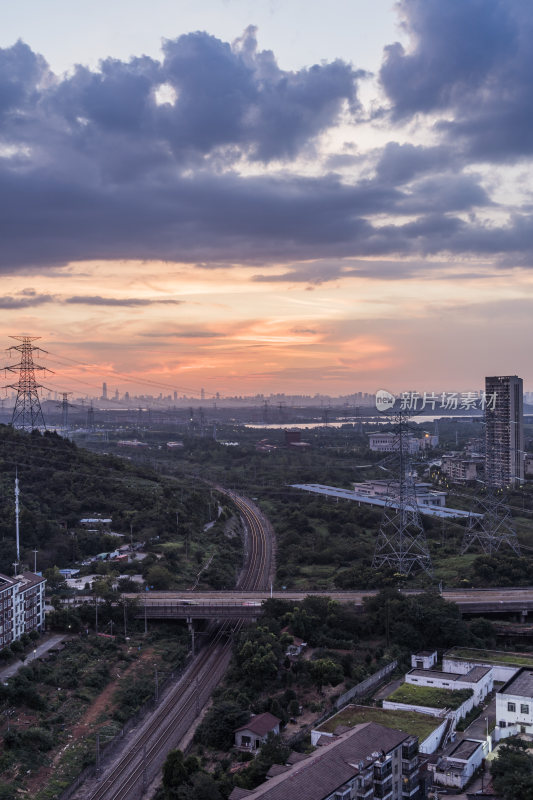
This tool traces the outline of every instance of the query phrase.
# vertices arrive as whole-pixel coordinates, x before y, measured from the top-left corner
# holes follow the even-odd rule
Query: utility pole
[[[40,338],[23,335],[10,337],[22,343],[8,348],[8,352],[15,350],[21,354],[21,360],[16,364],[9,365],[3,368],[11,372],[19,372],[19,378],[16,383],[3,387],[14,389],[17,393],[15,404],[12,415],[11,426],[28,431],[41,427],[47,430],[39,398],[38,390],[46,387],[37,383],[35,376],[36,370],[52,373],[49,369],[38,364],[33,361],[33,353],[39,351],[43,353],[48,352],[32,345],[32,342]]]
[[[17,562],[20,562],[20,541],[19,518],[19,491],[18,472],[18,468],[16,469],[15,484],[15,512],[16,534],[16,554]]]
[[[38,572],[37,571],[37,562],[36,558],[38,550],[34,549],[36,550],[32,550],[32,551],[34,555],[34,573]]]
[[[126,605],[126,601],[124,598],[123,605],[124,625],[124,635],[126,638],[127,634],[127,618]]]

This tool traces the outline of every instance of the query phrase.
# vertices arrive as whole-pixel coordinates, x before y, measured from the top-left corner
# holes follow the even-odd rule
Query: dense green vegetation
[[[210,564],[201,574],[200,585],[220,588],[233,586],[242,558],[239,523],[231,520],[231,512],[220,504],[216,494],[198,480],[184,477],[179,481],[155,472],[150,466],[137,464],[115,456],[94,454],[53,433],[25,433],[0,425],[0,571],[11,575],[15,552],[14,481],[17,469],[20,488],[20,536],[25,563],[34,567],[33,549],[37,549],[37,567],[42,570],[75,565],[79,560],[104,552],[112,551],[125,542],[141,542],[149,553],[146,559],[125,566],[104,562],[84,568],[81,573],[99,572],[108,588],[120,571],[127,574],[142,573],[148,585],[158,589],[191,586],[204,565]],[[88,530],[80,525],[80,517],[110,516],[113,530],[124,538]],[[46,576],[53,591],[61,590],[60,575],[48,572]],[[119,587],[130,591],[135,590],[135,583]]]
[[[196,474],[255,497],[273,523],[278,539],[278,567],[276,581],[278,588],[330,590],[376,588],[402,583],[422,587],[442,583],[446,586],[526,585],[530,583],[533,569],[533,483],[510,492],[509,501],[520,541],[525,548],[520,559],[506,549],[488,558],[477,549],[461,554],[464,523],[451,520],[444,522],[434,517],[422,516],[434,568],[433,576],[414,573],[406,579],[387,569],[376,571],[371,566],[381,515],[380,509],[344,501],[337,501],[289,487],[293,483],[319,483],[349,488],[354,481],[390,477],[391,473],[380,468],[385,456],[368,450],[368,435],[373,426],[365,426],[364,434],[350,423],[338,428],[322,426],[302,431],[302,439],[312,445],[307,449],[288,448],[285,443],[283,430],[221,425],[218,430],[219,439],[238,442],[238,446],[227,447],[211,438],[185,434],[182,447],[169,451],[159,446],[166,438],[162,431],[132,430],[129,435],[143,439],[149,446],[131,455],[181,478]],[[430,454],[436,458],[443,450],[460,448],[470,439],[481,436],[480,422],[442,421],[438,424],[442,448]],[[475,509],[477,487],[449,487],[439,484],[439,473],[432,471],[436,487],[449,490],[448,505],[464,509]],[[429,481],[429,457],[421,455],[415,459],[420,477]],[[264,439],[276,448],[265,452],[255,448]],[[417,426],[423,430],[431,430],[432,422]]]
[[[417,686],[405,683],[386,699],[392,702],[445,709],[444,708],[456,709],[460,706],[473,695],[473,691],[468,689],[462,690],[449,690],[444,688],[440,688],[424,686]]]
[[[509,739],[498,747],[498,757],[491,762],[490,769],[493,780],[494,789],[503,800],[533,800],[533,759],[528,752],[526,743],[518,739]]]
[[[37,800],[49,800],[70,782],[84,766],[94,763],[96,734],[99,733],[102,746],[119,733],[123,724],[148,700],[154,697],[156,668],[159,682],[184,664],[188,648],[188,635],[184,626],[156,626],[146,636],[141,632],[142,626],[129,619],[129,640],[121,636],[112,639],[85,635],[66,641],[64,649],[49,655],[45,661],[33,661],[21,667],[16,674],[0,687],[0,703],[7,722],[2,729],[3,743],[0,764],[4,782],[11,787],[11,796],[53,763],[55,768],[48,783],[41,779],[31,795]],[[96,701],[101,701],[97,715],[92,710]],[[71,733],[76,726],[79,733],[73,738]]]
[[[262,782],[271,763],[284,763],[279,749],[273,741],[251,765],[234,773],[227,771],[236,757],[224,759],[223,754],[231,751],[235,730],[248,721],[252,713],[270,712],[297,731],[297,723],[302,711],[313,716],[333,708],[332,703],[337,696],[361,681],[395,658],[399,660],[399,672],[409,667],[411,646],[439,648],[458,639],[466,644],[483,644],[478,620],[468,623],[462,620],[456,606],[446,602],[435,592],[407,597],[395,589],[386,589],[367,601],[364,614],[327,597],[309,596],[298,607],[288,601],[273,599],[266,601],[260,622],[241,631],[235,640],[232,661],[223,684],[215,690],[212,705],[195,732],[196,755],[207,763],[226,763],[226,769],[216,768],[218,787],[223,797],[227,797],[233,784],[250,790]],[[438,698],[430,687],[420,704],[455,707],[468,698],[472,692],[439,692]],[[415,714],[393,720],[410,725],[401,729],[415,731],[424,738],[437,726],[433,721]],[[294,636],[308,643],[307,657],[291,660],[284,655]],[[492,625],[480,626],[487,642],[492,641]],[[383,715],[382,709],[374,709],[378,715]]]

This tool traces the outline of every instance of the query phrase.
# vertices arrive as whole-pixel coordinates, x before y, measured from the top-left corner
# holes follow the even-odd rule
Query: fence
[[[396,659],[372,675],[349,690],[342,695],[336,700],[335,705],[338,710],[351,701],[355,697],[362,697],[366,695],[381,682],[381,681],[395,670],[398,664]]]
[[[366,695],[386,677],[394,671],[399,663],[395,660],[349,690],[338,698],[335,702],[334,707],[338,710],[349,702],[355,696],[362,697]],[[332,709],[329,708],[310,724],[306,726],[285,740],[285,744],[290,747],[294,746],[302,742],[311,731],[316,728],[332,716]]]

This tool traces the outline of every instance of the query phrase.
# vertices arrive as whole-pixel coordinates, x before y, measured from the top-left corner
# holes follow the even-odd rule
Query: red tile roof
[[[266,712],[252,717],[248,723],[235,730],[235,733],[242,731],[248,730],[261,737],[264,736],[273,730],[281,721],[281,720],[268,712]]]

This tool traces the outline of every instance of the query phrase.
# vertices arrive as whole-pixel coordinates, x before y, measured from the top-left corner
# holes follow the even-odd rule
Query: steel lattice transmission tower
[[[432,564],[424,530],[421,521],[416,495],[416,489],[410,462],[408,430],[405,412],[400,411],[391,417],[395,422],[395,436],[393,440],[393,447],[398,465],[398,478],[389,485],[389,497],[384,508],[372,564],[373,568],[392,567],[396,572],[407,575],[420,569],[432,575]]]
[[[492,555],[503,546],[509,547],[516,555],[520,555],[520,547],[509,507],[506,501],[503,486],[504,475],[502,469],[503,460],[502,453],[498,452],[498,442],[488,442],[486,438],[485,480],[484,493],[479,492],[476,498],[478,513],[469,515],[468,525],[463,538],[462,553],[466,552],[472,545],[478,544],[486,555]]]
[[[35,371],[48,372],[52,371],[34,362],[33,353],[37,351],[45,353],[48,352],[34,346],[32,342],[42,337],[21,336],[9,336],[22,343],[8,348],[8,352],[15,350],[22,354],[19,363],[6,366],[4,369],[11,372],[19,372],[18,382],[4,387],[13,389],[17,391],[16,399],[12,414],[11,425],[18,428],[29,431],[41,427],[46,429],[44,418],[39,397],[38,390],[46,387],[36,382]]]

